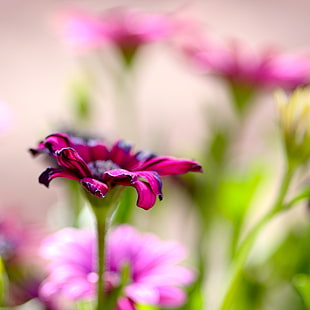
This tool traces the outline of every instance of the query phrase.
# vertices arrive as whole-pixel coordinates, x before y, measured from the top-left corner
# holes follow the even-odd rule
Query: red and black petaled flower
[[[117,185],[130,186],[134,187],[138,194],[137,206],[146,209],[150,209],[155,204],[157,195],[162,200],[162,176],[183,174],[191,171],[196,172],[202,172],[202,168],[200,164],[194,161],[185,159],[180,159],[168,156],[157,156],[147,152],[141,151],[134,153],[131,145],[120,140],[116,142],[109,148],[104,142],[96,140],[77,138],[64,133],[58,133],[47,136],[44,141],[40,142],[36,148],[29,151],[34,155],[45,153],[49,154],[57,163],[57,167],[49,167],[39,176],[39,182],[48,187],[51,180],[57,177],[62,177],[79,181],[82,186],[89,192],[98,197],[103,199],[110,189]]]

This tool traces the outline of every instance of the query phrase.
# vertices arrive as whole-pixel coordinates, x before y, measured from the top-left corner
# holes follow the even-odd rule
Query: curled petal
[[[47,168],[44,172],[43,171],[39,177],[39,183],[43,184],[48,187],[51,180],[57,177],[62,177],[70,179],[77,180],[78,182],[79,178],[76,175],[70,172],[55,168]]]
[[[140,171],[142,172],[137,172],[138,175],[146,180],[149,184],[151,188],[155,195],[159,196],[159,198],[161,201],[163,197],[162,192],[162,183],[161,179],[158,174],[159,173],[147,171]]]
[[[103,198],[106,194],[108,191],[108,186],[104,183],[92,178],[82,178],[80,182],[85,189],[91,193],[99,198]]]
[[[147,210],[153,207],[156,201],[156,196],[148,183],[142,181],[138,181],[133,185],[137,191],[138,195],[137,206]]]
[[[113,170],[109,170],[104,173],[102,179],[106,182],[129,186],[134,184],[137,180],[138,179],[136,174],[124,169],[111,169]]]
[[[64,133],[58,133],[50,135],[43,141],[43,142],[47,150],[48,149],[51,153],[55,153],[57,151],[70,146],[70,139],[68,135]]]
[[[146,170],[150,171],[151,170],[155,171],[161,176],[173,175],[182,174],[189,172],[202,172],[202,168],[200,164],[194,161],[183,159],[173,158],[175,157],[164,156],[166,157],[157,157],[150,160],[144,163],[140,168],[140,170]]]
[[[78,153],[72,148],[64,148],[59,151],[56,152],[58,164],[62,167],[63,167],[70,170],[76,174],[79,178],[87,177],[91,176],[91,173],[87,165]]]

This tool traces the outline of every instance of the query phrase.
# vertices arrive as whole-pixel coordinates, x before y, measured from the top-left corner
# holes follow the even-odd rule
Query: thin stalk
[[[96,220],[97,244],[97,273],[98,277],[97,286],[97,301],[96,310],[108,310],[109,308],[108,303],[106,299],[104,271],[105,271],[105,263],[106,233],[111,219],[111,215],[117,206],[119,202],[119,196],[122,190],[122,187],[116,187],[110,191],[108,196],[102,199],[95,196],[85,191],[87,197],[90,204]]]
[[[258,235],[267,223],[277,214],[282,210],[283,205],[285,197],[292,179],[294,169],[289,166],[283,178],[277,197],[270,210],[253,228],[242,243],[238,251],[234,260],[232,272],[228,287],[225,294],[222,302],[219,308],[221,310],[230,310],[231,308],[234,296],[239,283],[241,274],[249,254],[255,242]]]
[[[106,297],[104,285],[104,281],[105,257],[105,248],[106,224],[106,218],[102,219],[97,216],[96,217],[97,240],[97,271],[98,275],[97,290],[97,303],[96,310],[105,310],[105,301]]]

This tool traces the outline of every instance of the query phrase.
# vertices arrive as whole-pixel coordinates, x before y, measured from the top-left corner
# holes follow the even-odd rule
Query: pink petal
[[[86,163],[85,162],[77,152],[77,151],[72,148],[64,148],[56,152],[57,159],[58,163],[61,167],[65,168],[71,171],[76,175],[81,178],[86,177],[90,177],[91,173]]]
[[[147,210],[153,207],[156,201],[156,196],[153,192],[149,184],[146,183],[142,181],[138,181],[132,186],[134,186],[138,193],[138,195],[137,206]]]
[[[105,196],[108,191],[108,186],[104,183],[92,178],[84,178],[80,180],[80,182],[84,188],[92,194],[100,198],[106,197]]]
[[[152,287],[148,287],[145,285],[137,283],[135,283],[130,285],[125,288],[125,294],[136,303],[153,305],[157,305],[159,301],[159,293],[156,289]]]
[[[155,171],[161,176],[172,175],[183,174],[191,171],[194,172],[202,172],[202,168],[201,165],[194,161],[183,159],[173,158],[175,157],[164,156],[166,157],[157,157],[150,160],[146,162],[141,166],[139,170],[142,170]]]
[[[43,184],[48,187],[51,180],[52,180],[57,177],[62,177],[78,181],[79,179],[76,175],[69,171],[65,171],[60,169],[52,168],[48,168],[44,171],[43,171],[39,177],[39,183]]]
[[[138,174],[138,176],[143,178],[149,183],[151,188],[155,195],[158,195],[161,200],[162,198],[162,183],[161,179],[157,173],[155,172],[144,171],[140,171],[136,173]]]
[[[114,169],[104,172],[104,173],[101,179],[108,183],[112,183],[129,186],[134,184],[135,183],[137,179],[137,175],[136,174],[124,169]]]
[[[161,307],[173,308],[177,308],[181,306],[185,303],[186,299],[186,295],[182,289],[176,287],[168,286],[163,286],[158,288],[159,297],[159,301],[158,305]]]
[[[134,304],[131,300],[127,298],[122,297],[118,300],[117,305],[117,306],[115,310],[136,310],[136,308]]]

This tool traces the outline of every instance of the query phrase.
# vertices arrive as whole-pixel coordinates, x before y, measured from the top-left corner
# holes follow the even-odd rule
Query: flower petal
[[[63,133],[55,133],[57,134],[52,134],[50,135],[43,141],[46,148],[52,153],[56,152],[58,150],[62,150],[60,149],[68,147],[70,146],[70,142],[69,137],[67,134]]]
[[[152,287],[149,287],[143,284],[135,283],[134,283],[126,287],[125,288],[125,294],[135,302],[139,304],[142,304],[157,305],[159,300],[159,293],[156,288]]]
[[[120,297],[117,303],[116,309],[114,310],[136,310],[136,308],[132,300],[128,299],[130,298],[121,297],[121,299]]]
[[[202,168],[200,164],[194,161],[183,159],[173,158],[175,157],[164,156],[166,157],[157,157],[150,160],[146,162],[141,166],[139,170],[155,171],[161,176],[173,175],[182,174],[192,171],[193,172],[202,172]]]
[[[114,169],[104,172],[104,173],[101,179],[108,183],[124,185],[130,186],[134,184],[138,179],[136,174],[124,169]]]
[[[67,169],[71,171],[80,178],[86,177],[90,177],[91,173],[86,163],[85,162],[77,152],[77,151],[72,148],[64,148],[56,152],[58,164],[62,167]]]
[[[130,153],[132,146],[131,144],[125,142],[125,141],[119,140],[121,141],[117,141],[112,147],[110,153],[110,160],[111,160],[120,167],[124,167],[128,161],[130,159],[131,159]]]
[[[108,186],[104,183],[92,178],[84,178],[80,180],[80,182],[85,189],[94,195],[100,198],[103,198],[106,194],[108,191]]]
[[[137,172],[138,176],[144,178],[149,184],[151,188],[155,195],[159,196],[159,198],[161,201],[163,197],[162,192],[162,183],[161,179],[158,174],[159,173],[146,171],[140,171],[142,172]]]
[[[44,172],[43,171],[39,177],[39,183],[43,184],[47,187],[48,187],[51,180],[57,177],[62,177],[70,179],[77,180],[78,181],[79,179],[75,174],[70,172],[71,171],[67,171],[55,168],[47,168]]]
[[[158,306],[166,308],[177,308],[183,305],[186,300],[186,295],[182,289],[176,287],[170,286],[163,286],[158,288],[157,287],[159,294],[159,301]]]
[[[137,181],[133,186],[134,186],[138,193],[138,195],[137,206],[147,210],[153,207],[156,201],[156,196],[153,191],[149,184],[145,182],[141,181]]]

